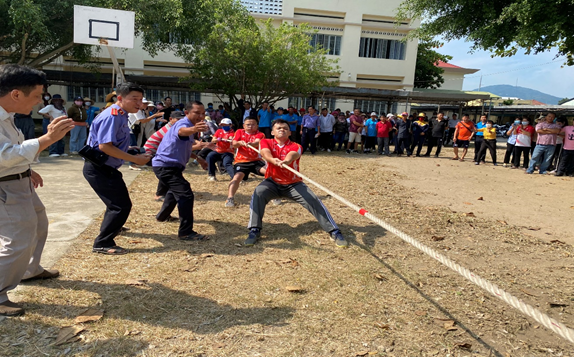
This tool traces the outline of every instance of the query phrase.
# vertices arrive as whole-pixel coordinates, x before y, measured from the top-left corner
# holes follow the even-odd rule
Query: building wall
[[[463,73],[449,73],[446,69],[443,74],[444,82],[440,87],[440,89],[451,90],[462,90],[463,87],[464,75]]]

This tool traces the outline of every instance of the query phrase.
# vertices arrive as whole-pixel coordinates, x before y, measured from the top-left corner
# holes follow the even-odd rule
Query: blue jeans
[[[60,139],[60,140],[49,146],[49,153],[50,155],[55,154],[61,155],[64,154],[65,148],[65,144],[64,139]]]
[[[43,132],[43,134],[46,134],[47,132],[47,128],[50,123],[50,119],[48,119],[44,118],[42,122]]]
[[[551,162],[552,156],[555,150],[555,145],[541,145],[537,144],[535,148],[531,159],[530,164],[527,170],[527,173],[532,174],[534,171],[534,167],[538,164],[540,174],[544,174],[549,166]]]
[[[340,150],[343,146],[344,141],[346,133],[342,132],[335,132],[333,136],[333,149],[335,146],[335,144],[338,144],[338,146],[337,150]]]
[[[87,134],[87,127],[85,126],[75,126],[70,132],[71,137],[70,138],[70,151],[73,152],[78,152],[82,149],[86,142]]]
[[[212,151],[207,155],[206,159],[208,166],[208,176],[216,176],[216,162],[223,160],[223,166],[229,175],[232,180],[235,174],[233,166],[233,158],[234,160],[233,154],[229,153],[225,153],[221,154],[216,151]]]

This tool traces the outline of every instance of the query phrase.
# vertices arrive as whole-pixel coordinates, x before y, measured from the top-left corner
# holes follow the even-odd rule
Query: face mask
[[[492,124],[486,124],[486,128],[492,128]]]
[[[530,123],[527,121],[522,121],[522,125],[527,125]]]
[[[519,120],[515,120],[514,123],[516,125],[520,125],[521,123],[521,121]]]
[[[85,105],[89,107],[89,105],[90,107],[92,103],[90,102],[85,102]]]
[[[49,96],[45,96],[44,99],[45,100],[47,101],[51,99],[51,97]]]
[[[222,129],[227,132],[228,131],[230,130],[230,126],[221,126]]]
[[[78,106],[82,106],[83,102],[81,101],[75,101],[75,104]]]

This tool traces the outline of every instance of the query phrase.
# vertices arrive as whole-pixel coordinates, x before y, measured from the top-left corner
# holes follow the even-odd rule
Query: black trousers
[[[164,186],[168,188],[162,207],[156,217],[157,221],[166,221],[170,216],[176,206],[178,207],[180,223],[178,234],[180,238],[194,233],[193,228],[194,218],[193,213],[194,199],[194,195],[189,183],[183,176],[183,172],[184,168],[178,167],[152,167],[156,176]]]
[[[445,145],[449,144],[448,143],[453,141],[454,133],[456,129],[457,128],[449,128],[447,136],[447,141],[446,139]]]
[[[109,166],[105,165],[101,168],[86,160],[83,170],[83,175],[90,185],[106,206],[106,210],[104,216],[100,229],[100,234],[96,237],[93,247],[96,248],[111,247],[116,246],[114,239],[120,232],[128,218],[132,207],[132,203],[130,199],[128,190],[123,179],[121,172]]]
[[[312,154],[315,154],[316,150],[316,141],[315,137],[316,133],[316,129],[313,129],[303,128],[302,143],[301,143],[303,150],[303,154],[310,146],[310,150]]]
[[[574,174],[574,150],[567,150],[563,149],[558,168],[557,170],[557,174],[571,175]]]
[[[475,136],[475,140],[474,157],[474,162],[483,161],[485,161],[486,151],[480,156],[479,155],[480,149],[481,151],[482,144],[484,141],[484,137],[482,136]]]
[[[435,156],[439,157],[442,148],[443,142],[443,138],[431,137],[429,139],[428,148],[426,153],[425,156],[430,156],[430,155],[435,145],[437,148],[435,155]]]
[[[523,153],[524,157],[524,168],[527,169],[529,164],[529,158],[531,147],[527,147],[515,146],[514,149],[514,165],[512,166],[519,167],[520,167],[520,157]]]
[[[263,133],[267,139],[271,139],[272,138],[271,131],[271,127],[259,127],[259,131]]]
[[[376,144],[377,140],[376,136],[367,136],[366,141],[365,148],[363,149],[368,150],[373,150],[373,152],[376,148]]]
[[[515,145],[507,143],[507,148],[505,154],[504,160],[504,164],[509,164],[511,161],[513,162],[514,149]],[[511,159],[512,156],[512,160]]]
[[[416,155],[419,156],[426,138],[424,135],[413,135],[413,142],[410,149],[410,150],[413,154],[414,152],[415,147],[417,147],[417,150]]]
[[[397,149],[398,154],[402,155],[405,149],[409,156],[411,155],[410,144],[410,138],[406,137],[408,138],[399,138],[398,141],[398,151]]]
[[[333,133],[331,132],[321,132],[321,133],[318,139],[320,147],[326,150],[327,149],[333,149]]]
[[[490,152],[493,164],[497,164],[496,153],[496,139],[486,139],[488,140],[483,140],[480,150],[478,154],[478,157],[486,157],[486,154],[487,148]]]

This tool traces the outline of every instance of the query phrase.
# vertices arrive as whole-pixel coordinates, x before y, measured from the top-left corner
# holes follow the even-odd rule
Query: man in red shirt
[[[364,126],[364,119],[362,118],[360,109],[354,109],[354,114],[350,116],[349,138],[347,146],[347,154],[351,154],[351,146],[354,142],[354,147],[352,152],[357,153],[358,145],[361,141],[361,136],[362,130]]]
[[[235,137],[235,131],[231,128],[232,122],[230,118],[223,118],[220,123],[220,128],[213,134],[212,142],[216,144],[216,148],[207,155],[206,159],[208,166],[208,180],[212,181],[216,181],[216,163],[220,161],[232,180],[235,174],[233,166],[233,150],[230,141]]]
[[[234,170],[235,173],[229,185],[228,197],[224,207],[235,207],[234,196],[238,188],[241,181],[248,178],[249,174],[252,173],[263,176],[266,171],[266,165],[257,152],[247,147],[250,146],[258,148],[261,140],[265,138],[264,134],[258,131],[258,123],[256,117],[250,116],[244,119],[243,126],[244,129],[240,129],[236,132],[232,142],[232,147],[237,149]]]
[[[265,207],[270,200],[284,198],[291,199],[305,207],[316,218],[323,229],[330,234],[338,247],[347,247],[348,244],[328,211],[319,198],[303,183],[301,178],[290,171],[280,166],[284,164],[299,172],[299,159],[302,153],[302,146],[289,140],[290,132],[289,124],[285,120],[277,119],[274,123],[272,129],[273,139],[263,139],[259,144],[261,155],[269,164],[265,174],[265,180],[257,186],[252,197],[250,209],[250,217],[248,227],[250,231],[248,238],[244,243],[245,246],[252,246],[259,239]]]
[[[380,120],[376,125],[377,129],[378,152],[379,156],[383,154],[383,147],[385,156],[390,156],[389,143],[389,133],[393,126],[389,119],[389,116],[392,117],[392,113],[387,116],[381,115]]]

